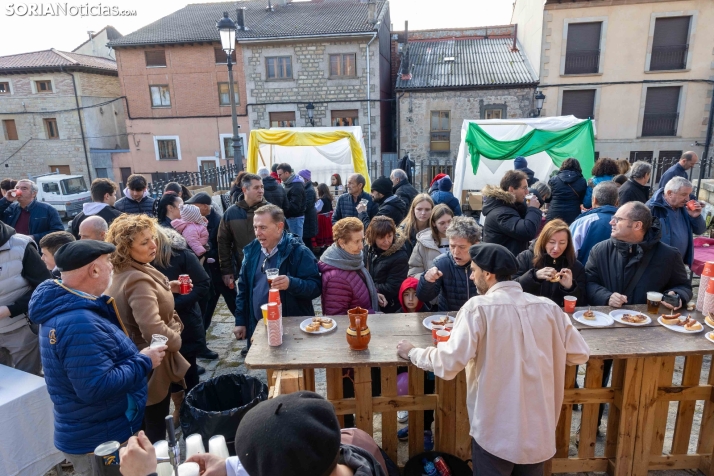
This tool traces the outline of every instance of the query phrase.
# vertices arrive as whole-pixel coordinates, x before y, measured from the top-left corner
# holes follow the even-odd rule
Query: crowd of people
[[[197,360],[219,357],[206,344],[206,333],[221,295],[235,318],[234,337],[246,341],[245,356],[271,289],[279,289],[284,316],[314,316],[313,300],[320,298],[324,315],[340,315],[357,306],[374,313],[459,311],[449,342],[421,350],[402,340],[397,354],[440,378],[450,379],[466,367],[474,466],[502,468],[503,461],[535,475],[554,451],[555,426],[563,394],[564,365],[587,362],[587,346],[561,309],[566,295],[576,297],[578,306],[644,304],[649,290],[671,295],[679,308],[693,297],[687,268],[693,261],[693,236],[706,230],[701,203],[690,200],[693,188],[685,174],[699,159],[691,151],[661,177],[659,189],[650,194],[651,164],[598,159],[586,181],[577,158],[566,159],[547,183],[539,181],[522,156],[497,184],[485,186],[481,224],[462,212],[449,175],[438,174],[427,193],[418,193],[401,168],[371,182],[370,194],[366,192],[367,178],[355,172],[345,182],[335,173],[328,184],[312,183],[312,173],[283,163],[236,176],[227,210],[221,210],[206,191],[193,194],[178,183],[169,183],[158,201],[150,197],[143,176],[130,175],[121,200],[111,179],[94,179],[90,199],[66,230],[55,208],[36,200],[37,187],[30,179],[1,181],[0,220],[0,363],[44,377],[55,408],[55,444],[80,475],[89,475],[91,452],[108,439],[130,444],[124,454],[151,459],[152,443],[166,438],[164,422],[173,400],[175,420],[186,393],[196,385],[203,370]],[[351,474],[340,466],[370,468],[357,474],[392,474],[379,451],[339,444],[331,410],[320,397],[307,393],[281,403],[305,411],[304,428],[282,412],[274,399],[249,412],[257,425],[275,425],[274,432],[308,448],[322,431],[333,446],[314,450],[326,474]],[[236,445],[240,461],[200,460],[202,467],[231,468],[232,474],[297,474],[274,468],[292,464],[287,458],[273,458],[256,436],[246,433]],[[332,222],[332,244],[324,250],[314,246],[319,214]],[[432,447],[431,412],[425,412],[425,449]],[[319,425],[312,435],[308,423],[314,412],[328,412]],[[179,275],[190,276],[189,292],[180,293]],[[527,428],[543,428],[539,438],[517,432]],[[425,390],[433,393],[433,376],[425,380]],[[345,396],[350,392],[349,371],[345,372]],[[606,363],[604,384],[609,376],[611,362]],[[400,431],[399,438],[408,436],[408,426]],[[517,396],[530,394],[528,403]]]

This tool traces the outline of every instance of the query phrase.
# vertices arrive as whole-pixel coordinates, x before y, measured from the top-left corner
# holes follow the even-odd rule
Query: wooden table
[[[565,396],[556,434],[557,452],[549,466],[552,472],[606,471],[612,475],[646,476],[648,470],[698,468],[709,476],[714,476],[714,466],[711,455],[714,445],[714,371],[710,371],[706,385],[699,385],[704,354],[714,354],[714,344],[704,338],[705,331],[695,335],[678,334],[659,325],[654,321],[649,326],[635,327],[618,324],[604,328],[594,328],[573,321],[590,347],[591,357],[586,367],[584,388],[575,388],[576,367],[567,367]],[[327,335],[308,335],[298,328],[303,318],[284,318],[283,344],[279,347],[269,347],[264,326],[258,326],[246,363],[249,368],[274,370],[301,369],[304,376],[304,388],[314,390],[314,368],[326,368],[327,397],[333,404],[338,415],[355,414],[355,426],[373,434],[373,413],[382,413],[382,447],[393,460],[397,461],[396,410],[409,410],[409,457],[423,452],[423,410],[435,410],[435,449],[470,459],[469,421],[466,409],[466,384],[464,371],[451,381],[436,379],[435,395],[423,395],[425,373],[396,355],[396,343],[405,338],[420,348],[432,345],[431,333],[422,324],[422,320],[433,313],[403,314],[371,315],[368,322],[372,336],[368,351],[351,351],[347,345],[345,331],[349,324],[348,316],[334,316],[338,329]],[[604,456],[595,456],[599,403],[610,403]],[[663,455],[663,444],[670,401],[679,401],[671,454]],[[583,404],[577,457],[569,457],[573,404]],[[696,400],[704,400],[696,454],[687,454]],[[342,398],[342,368],[354,368],[355,398]],[[409,395],[397,396],[397,366],[409,366]],[[675,356],[686,356],[681,385],[672,386]],[[381,396],[371,396],[371,367],[381,368]],[[601,383],[604,359],[614,359],[611,386],[603,388]],[[646,306],[625,306],[629,309],[645,311]],[[692,316],[703,322],[701,314],[692,312]],[[591,308],[609,313],[610,308]]]

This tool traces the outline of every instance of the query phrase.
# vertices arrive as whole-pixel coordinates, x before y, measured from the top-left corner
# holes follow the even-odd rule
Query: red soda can
[[[183,275],[179,275],[178,279],[180,283],[180,294],[185,295],[189,294],[191,290],[190,283],[190,278],[188,274],[181,274]]]
[[[434,460],[433,463],[438,472],[440,476],[451,476],[451,472],[448,466],[444,460],[441,456],[437,456]]]

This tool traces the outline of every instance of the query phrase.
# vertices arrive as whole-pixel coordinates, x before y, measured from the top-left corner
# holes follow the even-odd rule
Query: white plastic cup
[[[225,439],[223,435],[215,435],[209,439],[209,453],[216,456],[226,459],[230,456]]]
[[[166,345],[167,341],[168,341],[168,337],[158,334],[152,334],[152,339],[150,344],[150,348],[155,348],[160,347]]]
[[[167,440],[160,440],[153,444],[156,454],[157,457],[167,457],[169,456],[168,451],[168,444]]]
[[[201,435],[197,433],[193,433],[195,434],[190,435],[185,438],[186,454],[186,459],[198,454],[202,454],[206,453],[206,452]]]
[[[198,463],[191,462],[187,462],[182,464],[178,466],[178,476],[200,476],[200,467]]]

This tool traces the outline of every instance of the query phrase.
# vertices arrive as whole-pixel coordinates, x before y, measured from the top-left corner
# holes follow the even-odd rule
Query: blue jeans
[[[286,218],[286,220],[290,232],[298,236],[302,241],[304,221],[304,216],[300,216],[302,217]]]

